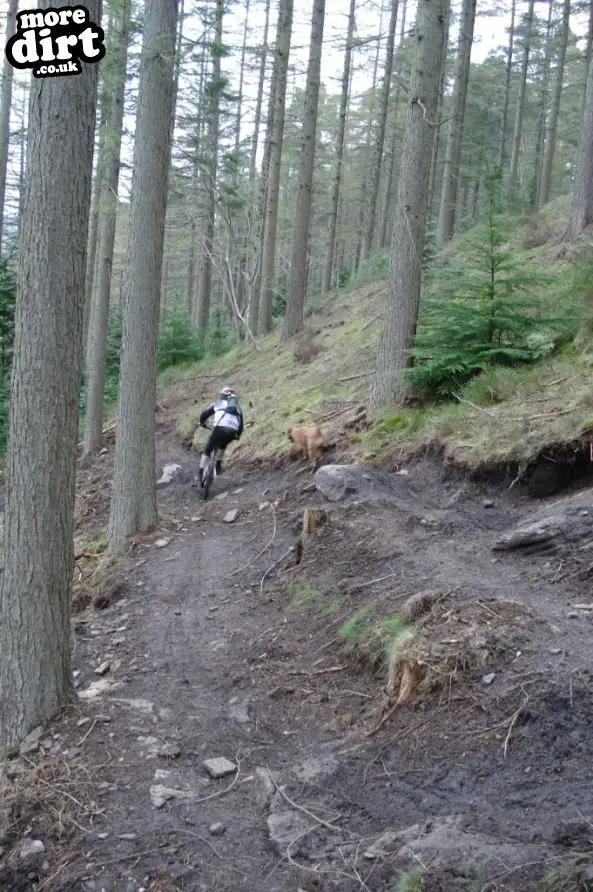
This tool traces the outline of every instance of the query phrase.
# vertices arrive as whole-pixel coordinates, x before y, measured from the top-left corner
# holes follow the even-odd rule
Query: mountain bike
[[[216,467],[219,451],[218,447],[214,447],[210,456],[207,464],[203,472],[203,486],[204,500],[208,499],[210,488],[217,476]],[[207,424],[201,424],[200,426],[210,432],[213,429]]]

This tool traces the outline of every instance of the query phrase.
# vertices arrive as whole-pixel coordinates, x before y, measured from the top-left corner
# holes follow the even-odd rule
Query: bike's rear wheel
[[[206,467],[204,477],[204,483],[203,487],[204,493],[204,500],[208,499],[210,488],[215,476],[215,468],[217,456],[217,450],[214,450]]]

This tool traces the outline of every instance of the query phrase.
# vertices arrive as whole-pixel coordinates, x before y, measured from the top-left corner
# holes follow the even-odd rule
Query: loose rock
[[[279,855],[284,856],[289,845],[293,856],[298,852],[297,840],[315,827],[315,823],[310,820],[302,813],[295,810],[288,810],[281,812],[277,812],[270,814],[267,820],[270,841],[277,851]]]
[[[222,836],[227,828],[220,822],[211,824],[209,828],[209,833],[213,836]]]
[[[45,852],[45,845],[41,840],[27,839],[23,841],[21,848],[20,857],[24,860],[35,856]]]
[[[182,469],[179,464],[170,464],[163,467],[163,472],[161,478],[157,482],[157,486],[167,484],[171,482],[174,478]]]
[[[236,765],[224,757],[218,757],[214,758],[208,759],[202,763],[204,768],[212,778],[218,779],[230,775],[236,771]]]
[[[232,509],[226,513],[223,519],[223,523],[233,523],[237,518],[239,513],[239,509]]]

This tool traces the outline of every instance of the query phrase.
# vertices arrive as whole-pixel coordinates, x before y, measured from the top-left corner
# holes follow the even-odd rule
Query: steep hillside
[[[538,287],[550,307],[565,306],[568,330],[558,348],[533,365],[510,368],[495,367],[456,392],[456,399],[380,414],[372,418],[361,417],[356,410],[365,402],[373,372],[386,281],[350,288],[310,306],[303,335],[295,342],[281,345],[278,331],[262,342],[257,352],[250,347],[237,347],[223,357],[199,364],[184,375],[170,375],[163,383],[161,402],[163,415],[176,420],[178,433],[186,440],[194,431],[199,409],[225,379],[238,388],[251,426],[235,453],[250,461],[284,456],[289,448],[285,429],[296,424],[320,424],[340,455],[389,467],[424,450],[442,452],[446,460],[474,470],[503,468],[521,476],[541,456],[566,459],[573,465],[580,452],[589,463],[589,437],[593,427],[593,393],[590,386],[591,360],[585,340],[579,351],[573,344],[574,336],[586,323],[581,265],[559,240],[565,226],[567,198],[552,204],[538,220],[513,222],[508,234],[527,270],[546,270],[549,281]],[[439,264],[463,263],[463,240],[437,259]]]

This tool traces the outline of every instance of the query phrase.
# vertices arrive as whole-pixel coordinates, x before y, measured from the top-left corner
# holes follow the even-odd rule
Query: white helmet
[[[230,397],[236,397],[236,393],[235,393],[234,389],[228,386],[226,386],[221,389],[220,394],[220,398],[224,400]]]

